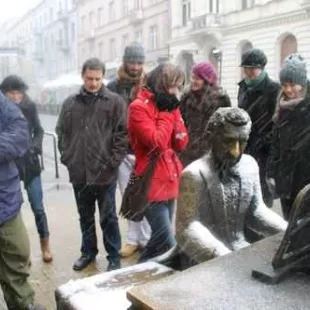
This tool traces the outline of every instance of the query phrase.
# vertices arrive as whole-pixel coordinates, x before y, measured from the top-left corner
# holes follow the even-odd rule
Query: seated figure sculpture
[[[286,230],[287,222],[280,216],[265,206],[262,197],[259,176],[259,169],[255,159],[249,155],[243,154],[251,129],[251,121],[248,113],[239,108],[219,108],[210,119],[207,129],[208,139],[210,139],[210,149],[206,155],[192,163],[183,171],[179,198],[177,203],[176,232],[177,247],[167,255],[173,256],[171,252],[182,254],[187,264],[194,265],[245,247],[250,244],[245,238],[245,230],[248,229],[264,237]],[[164,256],[157,261],[165,260]]]

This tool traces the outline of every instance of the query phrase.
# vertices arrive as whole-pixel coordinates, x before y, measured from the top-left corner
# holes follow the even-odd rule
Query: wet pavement
[[[56,288],[72,279],[77,279],[93,275],[105,271],[107,267],[100,228],[97,224],[98,247],[100,252],[95,263],[83,272],[76,272],[72,270],[73,262],[79,257],[80,251],[80,234],[78,214],[77,213],[72,188],[68,181],[68,175],[64,166],[59,166],[60,177],[57,181],[55,177],[55,169],[53,157],[53,145],[51,137],[46,136],[44,140],[44,163],[45,169],[42,174],[43,180],[44,202],[49,224],[50,232],[51,246],[54,256],[54,261],[50,264],[44,264],[41,260],[40,245],[33,214],[27,200],[27,197],[24,192],[25,202],[22,209],[24,218],[28,231],[31,244],[31,256],[32,264],[30,281],[34,288],[36,293],[36,301],[46,306],[48,310],[56,309],[54,294]],[[41,121],[46,131],[54,131],[56,120],[54,116],[41,115]],[[123,260],[122,265],[127,266],[135,263],[137,256],[128,260]],[[121,231],[124,241],[126,236],[125,222],[120,220]],[[0,297],[0,310],[6,309],[3,302]],[[120,201],[120,196],[118,192],[117,198],[118,206]],[[99,223],[97,216],[97,223]]]
[[[76,272],[72,270],[73,262],[79,257],[80,237],[79,221],[74,200],[73,192],[71,186],[68,181],[68,175],[64,166],[59,165],[60,179],[55,179],[55,167],[53,157],[53,145],[51,137],[46,136],[44,140],[44,163],[45,169],[42,174],[43,179],[44,201],[49,223],[50,232],[51,246],[54,256],[54,261],[50,264],[44,264],[41,260],[40,246],[33,215],[25,195],[25,203],[23,206],[23,215],[28,231],[31,243],[32,263],[31,276],[30,281],[36,292],[36,301],[46,306],[47,310],[51,310],[56,309],[54,294],[56,288],[72,279],[77,279],[97,274],[105,271],[107,267],[100,229],[99,225],[97,225],[98,244],[100,252],[95,263],[83,272]],[[54,131],[56,120],[56,116],[41,115],[41,121],[46,131]],[[123,241],[126,240],[126,225],[124,220],[120,220],[120,225]],[[123,260],[122,266],[129,266],[136,262],[137,256],[127,260]],[[0,310],[4,310],[5,307],[0,297]],[[117,199],[118,207],[120,204],[120,195],[118,192]],[[279,211],[279,205],[275,208]]]

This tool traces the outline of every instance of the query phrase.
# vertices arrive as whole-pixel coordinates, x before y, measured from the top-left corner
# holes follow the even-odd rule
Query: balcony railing
[[[208,14],[197,17],[191,19],[191,26],[190,31],[194,31],[194,32],[208,28],[212,28],[217,27],[220,25],[220,17],[218,14],[214,14],[210,13],[211,14]]]
[[[301,6],[304,8],[309,9],[310,7],[310,0],[301,0],[299,1]]]
[[[42,34],[42,29],[38,27],[35,27],[33,30],[34,35],[37,36],[41,36]]]
[[[130,21],[133,24],[137,24],[142,22],[144,18],[144,14],[142,9],[134,9],[130,11],[128,15],[129,15]]]
[[[33,56],[35,60],[39,62],[43,62],[44,60],[43,53],[41,51],[37,51],[35,52],[34,52]]]
[[[64,52],[68,52],[69,50],[69,45],[67,41],[68,40],[62,39],[60,40],[58,40],[57,43],[58,48]]]
[[[68,19],[68,15],[66,11],[64,10],[59,10],[57,13],[58,19],[62,21],[66,21]]]
[[[96,34],[95,35],[95,30],[93,29],[91,30],[90,30],[85,33],[85,37],[88,41],[92,41],[95,40]]]

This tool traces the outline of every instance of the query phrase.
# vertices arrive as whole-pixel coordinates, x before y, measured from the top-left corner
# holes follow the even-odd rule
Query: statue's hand
[[[219,245],[215,250],[215,256],[222,256],[230,253],[232,251],[230,250],[224,245]]]

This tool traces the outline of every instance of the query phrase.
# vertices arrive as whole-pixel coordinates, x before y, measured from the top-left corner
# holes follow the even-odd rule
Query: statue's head
[[[210,151],[217,165],[223,169],[230,168],[238,163],[245,149],[251,129],[251,121],[247,112],[242,109],[234,107],[228,108],[218,108],[212,116],[209,121],[207,129],[208,134],[208,138],[210,142]]]

